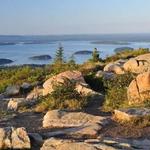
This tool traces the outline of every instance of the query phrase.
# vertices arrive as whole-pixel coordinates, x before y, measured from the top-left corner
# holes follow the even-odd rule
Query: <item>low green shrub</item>
[[[55,75],[65,71],[71,70],[70,71],[74,70],[78,70],[79,66],[79,65],[71,63],[67,62],[69,63],[64,63],[60,64],[58,63],[50,65],[51,69],[51,75]]]
[[[74,81],[71,81],[67,79],[64,80],[66,81],[62,84],[60,83],[56,85],[53,87],[54,91],[52,93],[45,97],[42,97],[37,104],[35,108],[36,111],[41,112],[46,111],[44,110],[55,109],[63,109],[74,110],[78,110],[84,108],[89,102],[89,98],[85,96],[83,96],[76,91],[75,88],[76,85]]]
[[[124,107],[128,105],[127,96],[127,89],[132,80],[134,79],[135,75],[131,73],[125,73],[127,74],[119,75],[118,75],[113,78],[109,80],[104,80],[104,86],[106,90],[105,94],[105,98],[104,107],[103,105],[104,110],[108,111],[112,111],[112,110]]]
[[[142,103],[144,104],[139,104],[143,107],[146,108],[150,108],[150,100],[148,100],[150,99],[146,100]]]
[[[25,66],[21,67],[12,67],[11,69],[11,67],[3,69],[0,69],[0,93],[4,92],[5,88],[9,85],[16,85],[16,84],[20,85],[24,82],[28,82],[33,84],[37,82],[38,81],[43,81],[48,73],[49,73],[49,69],[44,67],[34,67]]]
[[[103,70],[105,64],[101,62],[94,62],[88,61],[80,65],[79,66],[78,70],[81,72],[82,72],[83,75],[86,75],[91,73],[95,73],[100,70]]]

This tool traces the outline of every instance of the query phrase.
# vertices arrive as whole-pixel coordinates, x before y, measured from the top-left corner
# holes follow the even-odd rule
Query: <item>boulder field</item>
[[[64,72],[63,72],[50,78],[44,82],[43,86],[39,87],[38,86],[33,88],[33,90],[31,90],[31,86],[30,86],[26,83],[25,82],[22,86],[18,86],[12,85],[14,86],[9,86],[6,88],[6,92],[4,93],[5,97],[10,98],[10,100],[8,104],[8,110],[16,110],[21,106],[29,105],[33,103],[38,100],[39,97],[42,97],[52,93],[54,90],[54,85],[64,84],[66,79],[70,81],[72,81],[76,84],[75,89],[78,93],[84,96],[90,96],[96,98],[102,99],[103,95],[100,93],[96,92],[90,88],[88,84],[85,81],[83,76],[81,72],[77,71],[66,71]],[[22,87],[24,87],[24,91],[25,90],[29,89],[30,93],[29,91],[25,96],[27,97],[19,97]],[[15,97],[15,98],[12,97],[16,96]]]
[[[125,137],[128,132],[131,132],[135,129],[128,129],[127,131],[119,130],[123,125],[119,123],[128,122],[135,120],[149,118],[150,114],[150,108],[136,108],[116,109],[112,114],[103,112],[99,105],[98,108],[99,113],[96,116],[93,112],[85,110],[79,111],[58,110],[58,109],[40,113],[30,112],[21,113],[17,111],[19,107],[23,107],[27,105],[31,108],[41,96],[46,96],[54,91],[54,84],[64,84],[66,79],[75,83],[75,90],[80,94],[85,96],[90,95],[95,95],[100,98],[97,100],[102,101],[102,94],[94,91],[90,87],[86,82],[81,72],[77,71],[66,71],[49,78],[40,86],[33,86],[28,83],[24,83],[20,86],[15,85],[7,87],[5,93],[0,95],[0,99],[7,104],[7,111],[15,113],[14,117],[8,118],[0,118],[0,149],[30,149],[39,150],[37,149],[46,150],[117,150],[121,149],[128,150],[139,150],[137,149],[149,150],[150,146],[150,139],[149,135],[139,136],[141,134],[149,134],[150,130],[147,126],[146,130],[138,128],[140,134],[138,134],[139,138],[131,137],[129,138],[121,137],[122,133]],[[127,89],[128,105],[140,105],[144,102],[150,100],[150,84],[149,59],[150,54],[146,54],[129,60],[119,60],[114,63],[106,65],[103,71],[97,72],[96,77],[104,77],[106,80],[112,78],[118,74],[124,74],[127,70],[138,74],[134,80],[132,81]],[[21,97],[21,89],[26,94]],[[91,109],[92,105],[89,105],[87,109]],[[113,135],[108,137],[108,132]],[[97,108],[93,107],[92,111]],[[129,63],[133,61],[133,63]]]
[[[118,60],[118,61],[107,64],[104,68],[104,71],[116,73],[114,74],[125,74],[123,73],[128,72],[137,73],[137,74],[145,72],[150,70],[150,54],[148,53],[149,54],[145,54],[137,56],[137,57],[124,60]]]
[[[81,112],[71,112],[59,110],[53,110],[47,112],[41,121],[43,120],[43,126],[39,127],[43,130],[27,131],[25,128],[7,127],[0,128],[0,149],[20,149],[47,150],[117,150],[121,149],[126,150],[139,150],[137,149],[149,150],[150,142],[149,138],[126,138],[116,137],[116,138],[104,136],[102,131],[105,130],[107,126],[111,125],[111,118],[104,116],[96,116]],[[129,115],[129,118],[132,117],[144,116],[149,113],[147,109],[138,111],[135,109],[131,109],[129,110],[121,110],[115,111],[115,115],[121,116],[125,116],[125,114]],[[36,121],[32,116],[32,120],[29,119],[30,117],[28,116],[28,121],[30,121],[29,127]],[[22,120],[26,119],[23,116]],[[24,123],[28,124],[26,121]]]

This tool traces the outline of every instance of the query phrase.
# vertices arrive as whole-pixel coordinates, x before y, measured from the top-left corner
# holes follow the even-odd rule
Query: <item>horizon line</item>
[[[126,35],[133,34],[131,35],[136,34],[150,34],[150,32],[145,32],[147,33],[143,32],[141,32],[137,33],[139,32],[135,33],[130,32],[128,33],[78,33],[64,34],[0,34],[0,36],[67,36],[76,35],[74,36],[79,35],[87,36],[86,35],[88,36],[89,35]]]

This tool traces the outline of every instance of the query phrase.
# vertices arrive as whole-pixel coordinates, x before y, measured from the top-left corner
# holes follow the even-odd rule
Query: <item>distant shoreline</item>
[[[42,65],[38,64],[23,64],[19,65],[9,65],[11,66],[7,65],[0,66],[0,69],[4,69],[15,68],[28,67],[33,67],[33,68],[37,67],[41,68],[39,67],[44,67],[48,65],[49,64],[40,64]]]
[[[150,34],[136,36],[138,35],[119,35],[121,34],[115,35],[98,35],[94,34],[96,35],[82,35],[50,36],[0,36],[0,58],[3,59],[9,59],[13,61],[12,65],[33,64],[48,64],[52,63],[53,59],[51,60],[44,60],[39,61],[39,60],[35,62],[36,61],[28,58],[39,55],[49,55],[53,58],[55,58],[55,53],[59,45],[59,43],[61,43],[64,49],[64,54],[65,60],[69,60],[72,55],[78,51],[88,50],[89,51],[93,51],[94,48],[97,48],[98,51],[100,51],[100,56],[102,59],[115,53],[114,51],[116,48],[125,47],[130,47],[135,49],[142,48],[150,48]],[[85,54],[87,55],[76,55],[74,58],[77,63],[80,64],[91,58],[91,54],[89,55]],[[129,46],[126,44],[130,44]],[[138,41],[140,42],[135,42]]]
[[[82,41],[82,40],[94,42],[95,41],[114,41],[131,42],[150,42],[150,33],[113,33],[115,34],[111,33],[113,34],[73,34],[49,35],[0,35],[0,43],[5,43],[9,42],[10,43],[15,43],[17,40],[17,43],[22,42],[27,43],[27,44],[31,42],[32,43],[42,43],[64,41]]]

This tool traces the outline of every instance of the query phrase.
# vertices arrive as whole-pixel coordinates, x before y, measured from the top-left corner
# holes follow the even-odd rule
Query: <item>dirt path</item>
[[[0,127],[6,127],[10,126],[17,127],[25,127],[27,131],[27,132],[31,133],[46,132],[47,132],[47,130],[43,130],[42,126],[42,122],[44,115],[43,113],[27,112],[23,112],[25,113],[17,113],[15,117],[7,119],[0,119]],[[129,138],[150,137],[150,127],[140,128],[135,126],[135,127],[128,125],[122,125],[112,121],[108,126],[103,127],[103,129],[99,132],[100,136],[116,137]],[[106,113],[101,111],[101,101],[99,100],[95,101],[93,101],[93,103],[84,110],[84,112],[95,115],[106,116],[111,116],[111,113]],[[47,129],[50,131],[51,131],[51,129]],[[4,107],[3,108],[4,110]]]
[[[5,127],[9,126],[18,127],[24,127],[26,128],[28,132],[37,132],[42,126],[42,121],[44,114],[40,113],[28,112],[24,112],[26,113],[20,113],[16,114],[16,116],[7,120],[1,120],[0,123],[0,127]]]

